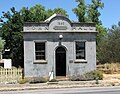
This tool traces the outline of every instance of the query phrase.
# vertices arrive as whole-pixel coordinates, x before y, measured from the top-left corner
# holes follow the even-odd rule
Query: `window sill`
[[[79,60],[75,60],[74,63],[87,63],[87,60],[81,59],[77,59]]]
[[[47,64],[47,60],[34,60],[33,63],[36,64]]]

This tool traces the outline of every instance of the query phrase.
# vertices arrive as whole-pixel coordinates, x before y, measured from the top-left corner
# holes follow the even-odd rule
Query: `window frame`
[[[46,60],[46,49],[45,49],[45,42],[35,42],[35,60]],[[37,46],[39,46],[38,48],[42,48],[39,50],[37,49]],[[38,56],[37,53],[39,53]],[[43,47],[44,47],[44,48]],[[42,50],[41,50],[42,49]]]
[[[42,64],[47,63],[46,56],[46,42],[48,41],[44,40],[40,41],[42,40],[34,40],[34,58],[33,63],[36,63],[34,64],[39,63],[44,63]],[[45,49],[44,47],[45,53],[45,59],[36,59],[36,47],[35,49],[36,43],[44,43],[45,45]]]
[[[87,53],[86,48],[86,40],[75,40],[74,44],[75,46],[74,45],[75,49],[74,47],[75,51],[74,50],[75,58],[75,63],[80,63],[81,62],[86,63],[87,62],[86,57],[86,51]],[[77,59],[77,55],[76,57],[77,54],[76,53],[76,43],[79,42],[84,42],[84,59]]]

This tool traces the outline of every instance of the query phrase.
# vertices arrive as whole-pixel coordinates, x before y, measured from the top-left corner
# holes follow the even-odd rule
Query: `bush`
[[[95,79],[102,80],[103,78],[103,73],[101,71],[95,70],[90,72],[89,72],[84,75],[88,76],[89,78],[93,78],[93,80],[97,80]]]
[[[89,72],[83,75],[74,75],[70,77],[70,80],[73,81],[83,81],[96,80],[97,79],[98,80],[102,80],[103,78],[103,73],[97,70],[95,70],[90,72]]]
[[[73,81],[87,81],[88,79],[84,76],[86,75],[74,75],[70,77],[70,80]]]
[[[19,79],[18,82],[20,84],[24,84],[30,81],[28,80],[30,79],[23,78],[25,79]]]
[[[49,80],[47,78],[41,77],[33,77],[30,82],[31,83],[45,83]]]

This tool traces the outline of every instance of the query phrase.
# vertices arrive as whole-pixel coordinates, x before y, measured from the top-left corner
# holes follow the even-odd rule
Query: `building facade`
[[[24,69],[25,77],[39,77],[44,76],[49,77],[49,75],[52,71],[54,76],[54,77],[59,76],[66,76],[81,75],[85,73],[90,71],[95,70],[96,66],[96,35],[97,33],[96,28],[94,23],[84,23],[74,22],[70,21],[67,17],[59,15],[54,15],[52,16],[43,22],[37,23],[31,23],[29,22],[24,24],[23,34],[24,38]]]

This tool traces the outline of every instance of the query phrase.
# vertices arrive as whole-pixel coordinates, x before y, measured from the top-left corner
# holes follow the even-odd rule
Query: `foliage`
[[[53,14],[58,12],[58,10],[60,14],[61,13],[65,15],[67,15],[66,11],[64,9],[60,8],[56,8],[52,10],[48,9],[50,10],[45,10],[45,7],[41,5],[38,4],[34,6],[29,9],[27,7],[23,7],[20,11],[16,11],[14,7],[13,7],[9,10],[11,11],[3,12],[3,16],[0,19],[1,20],[5,21],[3,22],[2,23],[0,29],[2,38],[4,39],[6,43],[5,44],[4,48],[6,49],[10,49],[10,52],[8,53],[4,53],[4,58],[11,58],[13,63],[13,66],[19,67],[20,66],[24,67],[23,66],[23,61],[24,63],[23,58],[24,57],[23,50],[23,37],[21,31],[23,31],[23,23],[26,22],[38,22],[46,20],[47,18]]]
[[[29,9],[29,10],[31,14],[31,19],[33,22],[36,21],[34,22],[38,21],[36,22],[45,21],[43,20],[47,19],[47,14],[45,10],[45,7],[41,5],[38,4],[34,6]]]
[[[87,10],[88,16],[87,14],[88,18],[89,20],[90,18],[90,20],[98,25],[101,25],[101,21],[99,19],[100,14],[101,15],[99,11],[100,8],[101,10],[104,6],[104,3],[101,2],[101,0],[92,0],[92,4],[88,4],[88,12]]]
[[[89,72],[82,75],[74,75],[70,77],[70,80],[73,81],[83,81],[96,80],[96,79],[101,80],[103,79],[103,73],[97,70],[96,70]]]
[[[102,41],[107,35],[107,29],[104,27],[100,25],[96,25],[96,30],[98,31],[97,38],[97,46],[98,44],[98,43]]]
[[[109,49],[108,41],[107,37],[106,37],[102,39],[97,46],[97,55],[98,63],[107,63],[110,57],[109,58],[109,54],[108,47]]]
[[[103,80],[103,73],[101,71],[95,70],[91,72],[90,71],[89,75],[93,75],[94,79],[97,80],[95,79],[102,80]]]
[[[106,54],[108,54],[108,49],[106,48],[108,35],[107,34],[107,29],[102,26],[98,25],[96,27],[97,31],[99,31],[97,35],[97,60],[102,62],[107,62],[108,58],[106,58]],[[103,50],[103,48],[104,48],[104,49]],[[101,61],[101,60],[102,60],[103,61]]]
[[[97,24],[98,25],[102,24],[101,23],[100,19],[99,21],[99,16],[101,15],[99,11],[100,8],[101,10],[104,6],[104,3],[101,2],[101,0],[91,0],[92,2],[92,4],[88,4],[88,5],[85,4],[85,0],[77,0],[75,1],[79,3],[78,4],[77,8],[74,8],[73,11],[76,15],[78,18],[79,22],[93,22]]]
[[[0,55],[2,55],[4,48],[5,41],[1,39],[3,38],[0,37]]]
[[[19,79],[18,82],[20,84],[24,84],[29,82],[29,79],[25,78],[23,79]]]
[[[108,36],[108,41],[109,49],[108,47],[109,57],[110,57],[109,60],[111,62],[120,62],[120,56],[119,58],[120,54],[120,51],[119,53],[120,49],[120,26],[116,26],[112,27],[109,31]]]
[[[1,18],[6,19],[7,19],[6,21],[2,23],[2,29],[1,27],[2,31],[1,29],[2,34],[2,38],[5,40],[5,44],[4,48],[6,49],[10,49],[10,50],[9,54],[5,52],[4,54],[4,58],[11,58],[13,62],[13,66],[15,61],[16,63],[17,61],[17,65],[21,65],[21,64],[23,61],[23,40],[22,35],[21,33],[23,24],[21,18],[20,12],[17,12],[14,7],[10,9],[11,10],[5,13],[3,11],[3,17]]]
[[[53,11],[53,13],[60,14],[66,16],[68,16],[67,12],[65,12],[67,11],[62,8],[55,8]]]
[[[29,7],[22,7],[21,11],[20,9],[21,16],[21,20],[24,22],[32,22],[31,13],[28,8]]]
[[[45,10],[45,7],[41,5],[38,4],[34,6],[29,9],[27,8],[29,7],[23,7],[20,11],[22,15],[22,18],[23,22],[38,22],[43,21],[50,17],[51,16],[55,13],[57,14],[61,14],[67,16],[69,15],[67,13],[64,9],[60,8],[56,8],[52,10],[52,9]]]
[[[84,0],[77,0],[75,1],[79,3],[77,7],[79,8],[74,8],[73,11],[76,15],[78,18],[79,22],[85,22],[85,20],[86,16],[85,18],[86,11],[86,7],[85,2]]]
[[[49,80],[47,78],[41,77],[33,77],[30,82],[31,83],[45,83]]]
[[[113,25],[111,29],[108,30],[108,33],[106,37],[104,37],[104,38],[98,45],[98,49],[97,50],[99,55],[98,56],[99,61],[100,63],[104,63],[108,62],[109,63],[116,62],[120,62],[120,56],[119,58],[120,54],[120,51],[119,53],[120,49],[120,26],[119,25],[117,26],[118,25]]]

